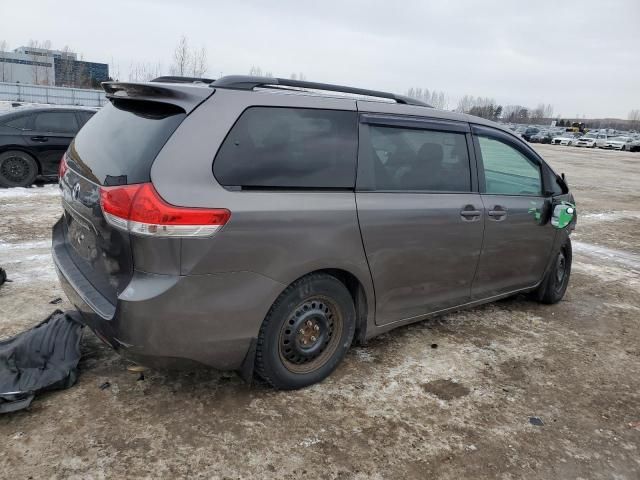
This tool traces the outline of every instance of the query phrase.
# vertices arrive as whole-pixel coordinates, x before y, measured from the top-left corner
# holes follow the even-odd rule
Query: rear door
[[[478,192],[474,158],[470,148],[471,137],[468,123],[448,121],[430,121],[408,117],[362,114],[360,126],[359,159],[356,199],[362,237],[376,293],[376,323],[380,325],[417,317],[467,302],[480,253],[483,233],[482,203]]]
[[[36,152],[41,165],[43,175],[55,175],[57,171],[60,160],[79,128],[78,122],[75,113],[71,111],[43,111],[35,114],[32,126],[32,130],[28,132],[24,132],[24,137],[26,142],[32,151]]]
[[[528,146],[511,135],[495,128],[474,126],[473,130],[478,168],[479,184],[485,215],[484,241],[480,260],[472,291],[473,299],[486,298],[533,286],[541,279],[551,252],[556,232],[549,222],[539,221],[544,219],[546,203],[550,197],[546,192],[544,177],[544,165]]]

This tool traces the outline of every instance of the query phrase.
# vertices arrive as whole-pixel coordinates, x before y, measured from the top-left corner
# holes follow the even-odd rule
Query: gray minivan
[[[572,253],[569,235],[576,222],[574,201],[565,182],[524,141],[496,123],[463,114],[439,110],[412,99],[388,93],[310,82],[257,77],[231,76],[207,83],[185,83],[181,78],[160,78],[150,83],[103,83],[109,102],[77,133],[60,166],[60,184],[64,213],[53,229],[53,257],[63,289],[96,335],[126,357],[143,365],[177,367],[198,363],[221,369],[239,370],[247,380],[256,374],[278,389],[300,388],[322,380],[338,365],[353,341],[363,342],[394,327],[523,292],[544,303],[557,303],[564,295],[570,275]]]

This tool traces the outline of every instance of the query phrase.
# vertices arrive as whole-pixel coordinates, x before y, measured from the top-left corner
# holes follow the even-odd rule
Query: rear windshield
[[[77,168],[84,176],[97,183],[104,185],[116,185],[149,182],[152,163],[163,146],[182,121],[186,115],[182,109],[169,104],[141,101],[112,100],[89,120],[75,138],[69,148],[69,160],[73,167]]]

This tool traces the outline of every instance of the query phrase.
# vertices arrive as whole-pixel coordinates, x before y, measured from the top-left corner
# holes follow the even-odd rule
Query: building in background
[[[108,65],[104,63],[90,62],[78,59],[75,52],[29,47],[20,47],[10,52],[0,52],[0,81],[3,82],[87,88],[98,88],[101,82],[109,79]]]

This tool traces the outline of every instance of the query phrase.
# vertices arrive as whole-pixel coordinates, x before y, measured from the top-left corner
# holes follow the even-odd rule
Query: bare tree
[[[137,63],[132,63],[129,70],[128,81],[133,82],[147,82],[162,75],[162,64],[159,62],[155,63],[147,62],[139,62]]]
[[[262,76],[262,71],[261,67],[257,66],[252,66],[249,71],[249,75],[252,76]]]
[[[45,49],[50,49],[52,43],[48,40],[43,42],[32,40],[30,40],[28,44],[29,49],[28,53],[30,60],[32,63],[32,82],[37,85],[50,83],[49,73],[49,69],[46,65],[46,57],[38,50]]]
[[[191,63],[191,51],[190,53],[187,37],[182,35],[174,51],[173,58],[173,64],[171,68],[171,75],[185,76],[189,70]]]
[[[630,120],[630,124],[632,129],[639,130],[640,128],[640,109],[634,109],[629,112],[628,119]]]
[[[207,51],[205,47],[203,47],[198,51],[194,50],[191,55],[192,61],[191,61],[193,77],[199,78],[203,77],[206,73],[208,69],[207,60]]]
[[[527,108],[520,105],[506,105],[503,109],[502,114],[502,118],[510,122],[521,122],[529,120],[529,111]]]
[[[431,91],[428,88],[412,87],[407,90],[406,96],[419,100],[423,101],[431,105],[436,108],[443,109],[448,109],[449,100],[448,96],[446,96],[444,92],[435,90]]]
[[[77,86],[79,79],[76,78],[76,72],[74,72],[74,62],[75,58],[69,46],[65,45],[62,51],[58,64],[58,68],[60,69],[59,76],[61,80],[62,86],[68,86],[72,87]]]
[[[121,78],[120,73],[120,66],[119,62],[115,62],[114,58],[112,56],[110,64],[109,62],[109,64],[110,78],[118,82]]]

